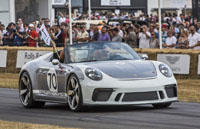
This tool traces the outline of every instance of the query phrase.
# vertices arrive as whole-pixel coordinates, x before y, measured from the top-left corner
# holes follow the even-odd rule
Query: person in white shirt
[[[172,31],[168,31],[167,35],[169,36],[167,37],[165,43],[163,45],[164,48],[174,48],[176,45],[177,39],[174,35],[173,37],[173,32]]]
[[[188,38],[189,42],[189,48],[196,50],[200,50],[200,33],[199,35],[196,31],[196,28],[193,26],[191,26],[190,29],[190,34]]]
[[[21,29],[20,27],[20,32],[24,32],[24,27],[23,22],[21,18],[19,18],[18,21],[19,25],[20,23]]]
[[[121,29],[121,28],[120,24],[117,24],[117,27],[119,31],[118,35],[119,34],[122,38],[124,35],[124,34],[122,30]]]
[[[81,31],[79,33],[78,31],[77,39],[78,43],[80,43],[87,42],[89,39],[89,33],[84,29],[86,28],[82,26],[80,27]]]
[[[61,23],[65,23],[66,21],[66,17],[65,19],[64,14],[60,13],[59,25],[61,25]]]
[[[139,33],[138,33],[137,37],[139,40],[139,48],[150,48],[150,40],[151,36],[150,31],[149,33],[146,25],[143,25],[141,29],[143,30]]]

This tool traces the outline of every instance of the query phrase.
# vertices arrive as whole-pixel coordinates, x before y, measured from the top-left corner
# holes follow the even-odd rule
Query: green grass
[[[178,96],[180,101],[189,102],[200,102],[200,80],[193,80],[187,79],[183,79],[181,80],[177,80],[178,82]],[[0,88],[18,88],[18,74],[5,73],[1,73],[0,76]]]
[[[67,128],[56,126],[47,125],[41,124],[34,124],[26,123],[16,122],[12,122],[4,121],[0,120],[0,129],[75,129],[73,128]]]

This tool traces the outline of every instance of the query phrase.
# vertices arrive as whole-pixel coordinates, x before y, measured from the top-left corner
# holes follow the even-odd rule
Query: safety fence
[[[170,66],[177,79],[200,79],[200,51],[187,50],[175,49],[177,50],[171,49],[162,49],[164,50],[156,49],[135,49],[135,51],[139,53],[141,55],[148,55],[150,61],[151,60],[155,60],[163,62]],[[21,47],[0,47],[0,73],[19,73],[21,67],[27,62],[37,58],[42,55],[43,55],[52,51],[52,48],[47,48],[43,47],[39,48]],[[59,49],[57,50],[61,49],[63,48],[57,48]]]

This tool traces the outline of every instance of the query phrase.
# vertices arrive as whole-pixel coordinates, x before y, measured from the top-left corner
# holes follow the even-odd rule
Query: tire
[[[45,102],[34,101],[33,97],[33,93],[31,80],[29,74],[26,72],[24,72],[21,76],[19,82],[19,97],[22,104],[25,108],[42,108],[45,104]]]
[[[170,102],[168,103],[164,103],[156,104],[152,104],[154,108],[167,108],[173,103]]]
[[[83,107],[83,103],[82,94],[81,86],[79,82],[78,77],[74,74],[72,74],[69,78],[67,84],[67,102],[69,106],[70,110],[75,111],[73,112],[78,112],[82,111]]]

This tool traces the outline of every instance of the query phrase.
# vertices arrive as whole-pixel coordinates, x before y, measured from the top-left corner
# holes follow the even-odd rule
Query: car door
[[[66,98],[65,85],[66,87],[67,74],[69,73],[68,70],[67,66],[64,66],[64,64],[53,65],[51,61],[52,60],[44,62],[43,61],[43,65],[39,68],[38,72],[38,76],[39,88],[43,95],[44,93],[45,97],[45,100],[58,101],[64,101]]]

